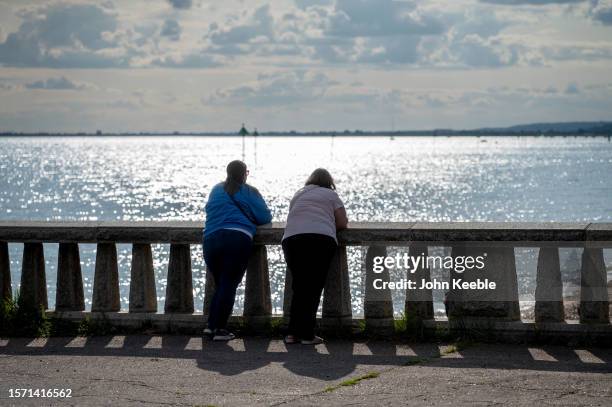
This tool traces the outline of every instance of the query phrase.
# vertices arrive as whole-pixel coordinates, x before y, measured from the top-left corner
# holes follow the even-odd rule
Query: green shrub
[[[0,306],[0,335],[4,336],[41,337],[46,337],[50,335],[52,324],[43,307],[38,308],[20,303],[19,298],[19,292],[17,292],[14,299],[7,299],[3,300]]]

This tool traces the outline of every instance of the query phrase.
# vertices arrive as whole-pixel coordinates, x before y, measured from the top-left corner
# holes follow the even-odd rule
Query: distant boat
[[[488,142],[486,139],[481,139],[480,142],[483,143]]]
[[[392,141],[396,139],[395,138],[392,134],[389,139]]]

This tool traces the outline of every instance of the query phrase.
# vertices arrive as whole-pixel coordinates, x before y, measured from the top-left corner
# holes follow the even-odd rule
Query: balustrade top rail
[[[612,223],[511,222],[351,222],[348,229],[338,233],[339,242],[344,245],[362,245],[369,242],[402,243],[414,241],[429,242],[477,242],[481,241],[502,242],[579,242],[583,241],[596,242],[612,242]],[[106,242],[129,243],[200,243],[202,238],[203,222],[191,221],[71,221],[62,222],[54,221],[0,221],[0,241],[21,242],[72,242],[89,243]],[[258,227],[255,239],[256,244],[280,244],[285,226],[281,221]]]

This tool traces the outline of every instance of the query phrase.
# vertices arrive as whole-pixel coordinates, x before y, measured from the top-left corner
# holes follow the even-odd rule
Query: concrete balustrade
[[[603,248],[612,247],[612,224],[510,223],[356,223],[338,234],[339,246],[330,267],[323,295],[322,328],[347,331],[356,326],[352,311],[347,246],[363,246],[368,248],[363,257],[365,274],[364,316],[366,329],[387,334],[393,331],[393,306],[389,289],[374,290],[371,285],[376,278],[387,283],[391,277],[387,269],[374,273],[373,257],[387,255],[386,247],[408,245],[410,256],[428,255],[428,246],[450,246],[453,257],[486,255],[485,268],[477,272],[462,273],[452,270],[448,277],[470,281],[487,278],[497,283],[496,289],[488,291],[449,291],[447,299],[450,327],[481,326],[478,321],[485,320],[487,329],[517,332],[521,330],[540,336],[543,329],[555,334],[569,330],[576,333],[612,338],[609,322],[609,304]],[[202,230],[199,222],[20,222],[0,222],[0,292],[3,298],[11,297],[11,281],[8,242],[24,243],[20,291],[22,304],[47,308],[47,294],[43,243],[59,243],[56,306],[62,318],[82,318],[84,306],[83,285],[78,243],[97,243],[92,305],[92,317],[103,312],[106,318],[119,318],[125,325],[124,315],[132,315],[128,321],[157,321],[153,326],[170,326],[168,321],[184,322],[195,321],[202,327],[215,289],[212,277],[207,272],[204,299],[204,319],[194,313],[194,305],[190,244],[201,244]],[[246,275],[244,323],[255,331],[268,327],[272,316],[267,246],[280,244],[284,224],[272,224],[258,228]],[[538,259],[535,316],[537,323],[547,323],[536,329],[527,322],[520,322],[514,247],[540,247]],[[582,261],[579,323],[564,324],[562,288],[558,247],[585,247]],[[156,290],[151,247],[151,243],[171,243],[164,312],[171,317],[157,316]],[[407,290],[405,309],[408,318],[422,321],[422,328],[435,329],[441,322],[433,319],[433,292],[428,289]],[[120,313],[119,282],[117,252],[117,243],[132,243],[132,251],[129,314]],[[421,267],[406,276],[411,281],[431,281],[431,269]],[[291,274],[287,269],[283,313],[285,317],[290,314]]]
[[[539,249],[537,268],[537,276],[535,298],[536,301],[534,313],[536,322],[560,322],[564,321],[563,289],[561,275],[559,252],[557,247],[543,247]]]
[[[324,289],[322,313],[322,326],[331,327],[343,330],[351,326],[352,318],[352,311],[348,264],[347,253],[346,246],[339,245],[336,250],[335,254],[331,262]]]
[[[404,311],[408,320],[430,320],[434,318],[433,299],[433,294],[431,289],[425,289],[417,288],[415,289],[407,290]],[[409,271],[407,273],[407,281],[413,281],[417,287],[422,286],[422,281],[431,282],[431,273],[428,265],[419,265],[413,273]],[[415,257],[423,256],[428,257],[428,246],[416,243],[410,246],[409,251],[409,255]]]
[[[9,252],[8,247],[8,243],[0,240],[0,301],[8,300],[12,299],[11,281]]]
[[[117,251],[115,243],[99,243],[97,246],[92,305],[91,312],[116,312],[120,310],[119,278],[118,274]]]
[[[596,248],[586,247],[583,252],[582,258],[581,275],[580,308],[580,321],[583,323],[609,323],[609,301],[608,297],[606,269],[604,261],[602,248]]]
[[[78,243],[60,243],[58,253],[58,261],[55,308],[58,311],[81,311],[85,310],[85,306],[79,248]]]
[[[166,294],[164,309],[165,313],[193,313],[194,309],[192,271],[191,254],[189,244],[171,244],[170,249]]]
[[[254,329],[261,329],[269,326],[272,312],[272,306],[267,253],[266,245],[254,245],[252,253],[248,265],[246,274],[245,293],[244,307],[243,316],[248,327]]]
[[[44,252],[43,243],[39,242],[30,242],[24,244],[21,280],[19,298],[19,302],[22,306],[47,309],[48,307],[45,266]]]
[[[130,284],[129,305],[129,311],[134,313],[141,312],[157,312],[157,301],[152,252],[150,244],[136,243],[132,247],[131,276]]]
[[[384,334],[392,333],[394,329],[394,314],[391,290],[387,287],[380,289],[375,288],[375,280],[380,280],[379,283],[390,282],[389,270],[381,264],[382,271],[375,270],[374,259],[378,257],[384,258],[387,254],[387,250],[385,246],[368,246],[365,257],[365,287],[364,314],[366,330],[373,332],[380,332]]]
[[[475,258],[480,256],[484,257],[484,269],[467,272],[459,272],[455,269],[450,270],[450,280],[460,280],[467,283],[474,282],[479,279],[495,282],[497,288],[488,290],[468,290],[451,288],[448,295],[449,309],[449,318],[461,319],[466,318],[493,318],[511,321],[520,320],[520,311],[518,297],[518,286],[514,251],[514,247],[465,244],[453,246],[451,252],[453,258],[469,256]]]

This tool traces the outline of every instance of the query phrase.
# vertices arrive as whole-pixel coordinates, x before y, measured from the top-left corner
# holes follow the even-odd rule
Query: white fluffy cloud
[[[612,0],[592,0],[593,6],[591,12],[593,19],[605,25],[612,25]]]
[[[482,121],[526,120],[539,114],[548,120],[601,118],[612,97],[608,74],[612,69],[612,0],[396,0],[275,0],[208,2],[187,0],[90,2],[85,0],[15,1],[0,4],[0,96],[11,101],[0,109],[2,125],[17,128],[62,124],[62,130],[94,127],[132,129],[145,123],[152,126],[172,125],[173,129],[198,130],[204,125],[219,130],[235,127],[236,117],[265,118],[276,129],[315,122],[320,128],[385,127],[392,112],[399,127],[478,127]],[[513,103],[521,105],[510,112]]]
[[[418,67],[496,67],[545,63],[546,58],[563,55],[567,58],[609,58],[610,42],[592,41],[576,48],[605,48],[592,53],[567,50],[566,46],[551,39],[547,45],[534,33],[534,42],[512,36],[513,27],[525,26],[525,18],[536,22],[553,23],[546,15],[555,16],[555,7],[564,7],[571,3],[584,4],[588,11],[575,13],[575,20],[590,19],[604,25],[612,24],[612,0],[571,1],[567,0],[499,0],[467,1],[462,7],[448,8],[441,2],[426,3],[413,1],[373,0],[300,1],[286,3],[268,3],[236,13],[229,9],[218,13],[219,6],[203,9],[193,7],[192,1],[169,1],[172,7],[156,9],[136,20],[137,11],[120,8],[123,3],[98,5],[67,2],[56,2],[15,11],[20,22],[16,30],[7,30],[6,37],[0,44],[0,65],[20,67],[87,68],[140,67],[153,66],[203,68],[264,61],[269,65],[282,66],[295,63],[328,65],[345,64],[361,64],[385,67],[408,65]],[[511,11],[513,7],[522,5],[551,6],[551,11]],[[207,19],[201,19],[198,13],[216,11]]]
[[[102,68],[127,66],[133,50],[123,44],[125,33],[119,30],[117,16],[104,8],[88,4],[54,3],[19,13],[22,21],[17,31],[9,32],[4,42],[0,44],[0,63],[6,66],[24,66],[66,68]]]

